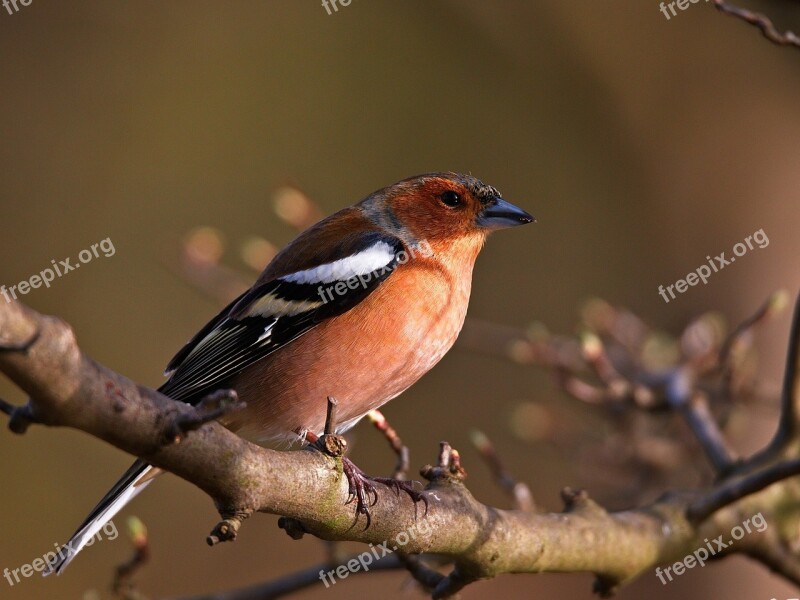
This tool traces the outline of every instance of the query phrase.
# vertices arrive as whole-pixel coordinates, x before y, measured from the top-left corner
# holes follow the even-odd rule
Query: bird
[[[306,229],[273,257],[253,285],[205,325],[173,356],[164,373],[168,379],[157,391],[174,400],[196,405],[212,392],[232,388],[246,408],[220,418],[222,424],[248,440],[272,447],[323,434],[328,396],[338,399],[335,433],[340,436],[366,415],[402,393],[440,361],[453,345],[465,321],[475,262],[489,232],[536,221],[530,214],[502,198],[497,189],[468,174],[437,172],[407,178],[374,192]],[[49,564],[45,574],[61,573],[93,536],[152,481],[159,470],[140,459],[132,465],[90,513]],[[359,500],[358,511],[367,512],[363,492],[372,486],[359,468],[344,469]]]

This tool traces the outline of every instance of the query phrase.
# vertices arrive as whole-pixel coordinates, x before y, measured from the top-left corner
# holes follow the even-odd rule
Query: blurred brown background
[[[11,285],[109,236],[117,251],[23,297],[25,303],[70,322],[85,350],[101,362],[147,385],[158,386],[166,360],[219,308],[164,266],[175,259],[185,232],[202,225],[215,225],[227,239],[225,261],[243,271],[238,242],[255,234],[283,245],[294,233],[274,213],[270,193],[285,183],[297,184],[328,214],[397,179],[432,170],[468,171],[501,189],[505,196],[538,216],[539,224],[493,236],[478,263],[470,316],[522,328],[536,318],[555,331],[572,333],[581,302],[594,294],[630,308],[661,328],[677,330],[696,314],[717,308],[735,322],[749,314],[774,288],[798,289],[800,154],[800,52],[770,45],[757,31],[701,2],[667,21],[654,0],[619,0],[615,2],[358,0],[329,16],[318,1],[35,1],[12,16],[0,7],[0,224],[0,284]],[[597,412],[559,393],[544,372],[461,349],[451,352],[437,368],[385,411],[411,448],[414,469],[433,459],[441,438],[461,448],[473,493],[485,502],[509,506],[469,444],[468,432],[477,425],[489,434],[515,474],[530,484],[539,503],[557,511],[561,486],[585,487],[617,509],[627,506],[598,473],[575,460],[574,444],[595,444],[603,431]],[[218,517],[209,498],[171,475],[157,482],[127,510],[149,525],[154,560],[138,577],[143,590],[154,597],[230,588],[276,577],[322,560],[324,546],[314,539],[291,540],[276,528],[276,517],[259,515],[246,524],[237,542],[209,549],[203,540]],[[0,432],[3,532],[0,538],[0,569],[20,567],[64,540],[132,459],[103,443],[72,431],[33,428],[23,438]],[[689,572],[665,587],[648,574],[620,592],[619,598],[788,598],[798,593],[757,565],[738,557]],[[122,536],[87,549],[62,577],[0,584],[0,598],[81,598],[90,590],[105,598],[113,567],[131,554]],[[592,598],[590,574],[503,577],[467,588],[462,597]],[[667,305],[656,292],[762,227],[771,241]],[[328,591],[320,583],[297,598],[419,597],[400,572],[347,579]],[[510,424],[520,402],[533,402],[572,416],[540,441],[519,438]],[[758,340],[762,382],[777,389],[789,325],[788,313],[763,329]],[[364,423],[355,430],[353,459],[370,473],[389,473],[394,461],[381,438]],[[753,414],[735,440],[740,449],[756,448],[770,435],[776,414],[768,407]],[[776,2],[759,5],[784,27],[800,27],[800,14]],[[20,391],[0,379],[1,397],[21,403]],[[568,444],[558,443],[561,431],[571,431]]]

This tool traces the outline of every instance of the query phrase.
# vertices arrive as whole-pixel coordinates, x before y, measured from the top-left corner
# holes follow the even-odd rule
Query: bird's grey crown
[[[500,192],[492,186],[485,183],[471,175],[449,172],[439,172],[437,173],[431,173],[421,176],[421,178],[439,178],[452,180],[462,185],[468,189],[483,203],[493,202],[496,198],[502,197]]]

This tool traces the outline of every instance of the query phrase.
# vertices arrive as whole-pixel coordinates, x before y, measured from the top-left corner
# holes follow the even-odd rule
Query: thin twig
[[[335,433],[337,424],[338,402],[334,397],[328,395],[327,400],[326,417],[323,435],[318,437],[314,431],[305,431],[297,430],[296,432],[308,442],[327,455],[334,457],[339,457],[343,456],[347,446],[345,438]]]
[[[337,420],[338,401],[333,397],[328,395],[327,400],[326,418],[324,428],[324,434],[329,435],[334,434]]]
[[[501,460],[489,438],[483,432],[475,430],[471,435],[471,440],[480,455],[488,465],[495,480],[498,484],[514,501],[518,509],[525,511],[531,511],[534,507],[534,502],[529,487],[524,483],[516,481]]]
[[[394,428],[389,423],[383,414],[378,410],[374,410],[367,414],[368,418],[373,424],[384,436],[397,456],[397,461],[393,477],[394,479],[403,480],[407,479],[407,475],[410,467],[410,456],[408,447],[404,445],[401,439]]]
[[[185,257],[181,262],[174,260],[164,262],[163,267],[193,291],[199,292],[205,297],[221,307],[227,305],[248,289],[251,282],[242,275],[229,267],[215,263],[201,263]]]
[[[412,576],[425,590],[430,592],[438,586],[446,577],[429,567],[416,555],[410,555],[399,553],[398,557],[400,561],[406,569]]]
[[[726,14],[739,18],[752,25],[757,27],[765,38],[775,44],[783,46],[791,46],[800,48],[800,38],[791,31],[780,33],[770,19],[762,14],[745,9],[730,5],[725,0],[712,0],[716,9]]]
[[[476,580],[475,577],[464,574],[459,569],[454,569],[450,574],[443,578],[433,591],[431,596],[433,600],[443,600],[454,597],[465,587]]]
[[[131,517],[128,521],[128,531],[134,547],[134,554],[130,559],[116,568],[112,588],[115,595],[124,600],[146,600],[145,596],[136,589],[132,581],[132,576],[147,563],[150,557],[150,551],[147,530],[143,523],[137,517]]]
[[[0,412],[9,415],[8,429],[17,434],[24,434],[31,424],[40,424],[43,422],[36,415],[33,407],[30,402],[22,406],[15,406],[0,398]]]
[[[763,533],[772,533],[751,548],[745,547],[743,551],[749,556],[761,562],[773,572],[781,575],[800,589],[800,561],[794,552],[787,548],[776,532],[772,531]]]
[[[599,379],[608,387],[619,386],[620,382],[625,383],[625,380],[613,364],[608,355],[604,344],[600,337],[592,333],[588,332],[581,335],[581,349],[584,358],[592,368]]]
[[[687,516],[692,522],[697,523],[703,520],[716,511],[744,497],[757,492],[773,484],[793,476],[800,475],[800,458],[771,466],[743,478],[723,483],[707,495],[691,503],[687,509]]]
[[[575,375],[571,368],[558,365],[554,367],[554,373],[556,381],[563,390],[573,397],[582,402],[595,405],[602,404],[609,402],[612,398],[607,389],[589,383]]]
[[[240,589],[184,597],[175,600],[271,600],[283,597],[300,590],[325,583],[325,587],[329,588],[337,583],[337,579],[330,576],[330,571],[334,571],[340,566],[346,566],[349,561],[358,559],[358,555],[350,555],[337,564],[321,563],[271,581]],[[377,571],[398,570],[403,568],[399,555],[394,554],[381,559],[370,565],[369,572]],[[346,577],[362,574],[368,572],[363,570],[347,571]],[[333,583],[327,583],[329,579],[333,579]]]
[[[790,332],[786,363],[781,395],[781,414],[777,431],[769,448],[776,451],[793,441],[797,441],[798,433],[800,429],[800,293],[795,300],[795,307]]]
[[[718,363],[724,369],[728,363],[735,348],[739,344],[743,337],[751,332],[753,328],[771,316],[779,312],[785,307],[786,297],[786,292],[782,290],[773,294],[750,316],[738,324],[721,345],[718,356]]]
[[[676,369],[669,378],[666,389],[667,398],[671,407],[681,415],[694,434],[717,473],[725,473],[735,463],[736,455],[728,445],[708,406],[707,398],[703,392],[693,391],[694,383],[692,375],[686,367]]]
[[[721,374],[720,398],[728,409],[733,406],[733,385],[739,361],[737,359],[745,349],[749,348],[752,344],[750,335],[756,326],[761,324],[770,318],[782,312],[788,302],[788,293],[784,290],[779,290],[771,295],[753,314],[738,324],[722,343],[717,354],[716,367]]]
[[[1,398],[0,399],[0,412],[1,412],[9,416],[13,415],[14,409],[15,411],[17,407]]]

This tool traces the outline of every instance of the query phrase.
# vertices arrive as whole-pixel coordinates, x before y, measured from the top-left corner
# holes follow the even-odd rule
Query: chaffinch
[[[225,425],[244,437],[265,445],[297,440],[297,435],[323,434],[328,395],[338,399],[338,434],[347,431],[369,412],[397,396],[430,370],[452,346],[463,325],[468,304],[474,263],[489,231],[532,222],[533,216],[502,199],[498,190],[467,174],[433,173],[409,178],[375,192],[307,229],[275,256],[251,288],[236,299],[205,326],[171,359],[165,374],[170,378],[158,390],[173,399],[195,404],[216,389],[233,388],[247,408],[221,419]],[[158,470],[138,459],[89,515],[53,563],[50,571],[61,572],[91,537],[151,481]],[[363,473],[355,468],[346,473],[359,479]],[[359,509],[368,515],[360,489]]]

